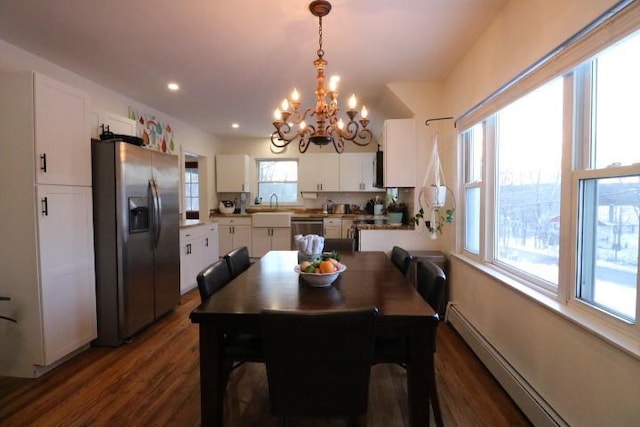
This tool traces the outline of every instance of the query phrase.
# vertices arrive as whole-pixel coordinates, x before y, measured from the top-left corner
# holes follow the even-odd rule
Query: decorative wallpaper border
[[[143,139],[143,147],[166,153],[177,154],[177,146],[174,140],[174,134],[171,125],[158,119],[154,116],[137,111],[131,105],[129,108],[129,118],[136,121],[136,129],[137,135]]]

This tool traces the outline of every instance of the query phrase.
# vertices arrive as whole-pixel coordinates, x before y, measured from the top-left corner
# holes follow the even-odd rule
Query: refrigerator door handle
[[[160,196],[156,181],[153,177],[149,182],[152,191],[153,205],[153,213],[154,219],[153,223],[154,233],[154,240],[153,244],[154,248],[157,248],[160,237],[162,225],[161,214],[162,216],[162,208]]]

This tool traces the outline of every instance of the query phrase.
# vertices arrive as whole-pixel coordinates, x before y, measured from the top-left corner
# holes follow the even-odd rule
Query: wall
[[[640,407],[636,397],[640,395],[640,360],[600,339],[556,312],[505,285],[462,260],[454,257],[451,267],[451,300],[456,302],[460,310],[472,324],[570,425],[591,426],[613,425],[620,426],[640,425]],[[489,95],[576,32],[614,4],[614,0],[563,0],[543,0],[528,2],[514,0],[510,2],[447,79],[444,90],[447,110],[457,116]],[[456,157],[456,146],[452,144],[447,147],[449,160]]]
[[[207,158],[207,171],[215,171],[214,166],[215,154],[220,145],[214,136],[143,104],[97,84],[48,61],[0,40],[0,71],[33,70],[87,92],[90,96],[92,109],[103,110],[127,117],[129,105],[146,114],[151,114],[171,124],[174,130],[176,142],[181,145],[183,152],[196,153]],[[207,183],[209,199],[205,201],[210,206],[217,206],[214,182],[215,173],[209,173]]]

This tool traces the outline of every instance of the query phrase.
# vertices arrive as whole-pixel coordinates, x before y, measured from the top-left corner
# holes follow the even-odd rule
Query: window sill
[[[515,291],[527,298],[584,330],[596,337],[619,349],[640,361],[640,340],[615,326],[616,318],[604,320],[598,315],[591,312],[596,310],[575,302],[566,304],[556,300],[556,296],[530,287],[521,280],[505,273],[487,263],[483,263],[463,255],[450,253],[451,256],[472,267],[495,280],[502,285]]]

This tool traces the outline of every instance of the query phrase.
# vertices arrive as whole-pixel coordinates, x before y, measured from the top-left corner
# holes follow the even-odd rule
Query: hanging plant
[[[423,221],[432,239],[436,239],[438,233],[442,234],[444,225],[453,223],[455,211],[455,206],[449,207],[438,207],[429,209],[429,219],[424,219],[425,209],[421,206],[419,210],[411,220],[414,225],[419,225],[421,221]],[[453,201],[453,195],[451,190],[447,187],[445,187],[445,191],[452,194],[450,194]]]
[[[418,196],[419,210],[412,219],[414,224],[418,225],[422,219],[429,231],[430,238],[435,240],[442,231],[443,225],[452,223],[454,218],[455,206],[446,207],[447,201],[447,193],[451,193],[449,200],[454,204],[452,191],[446,186],[445,177],[439,157],[438,142],[438,132],[434,137],[434,141],[431,159],[426,171],[424,180]]]

